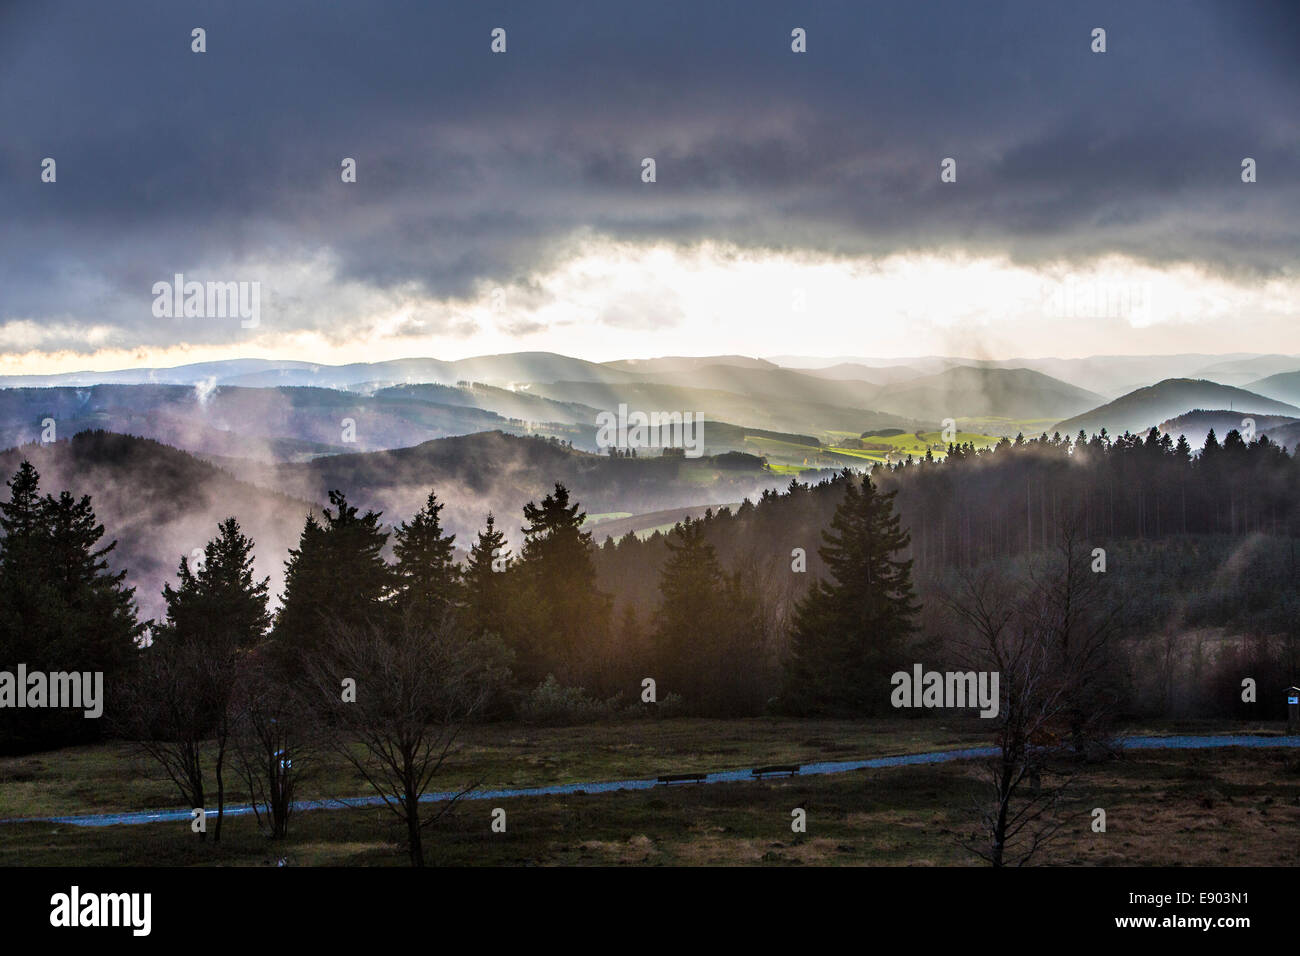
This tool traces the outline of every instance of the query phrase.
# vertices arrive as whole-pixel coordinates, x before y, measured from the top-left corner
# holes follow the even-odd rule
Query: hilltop
[[[1227,409],[1232,413],[1300,416],[1300,408],[1243,389],[1204,380],[1182,379],[1168,379],[1154,385],[1138,389],[1078,416],[1061,421],[1052,429],[1067,435],[1075,435],[1080,429],[1092,435],[1104,428],[1110,433],[1141,432],[1196,409]]]

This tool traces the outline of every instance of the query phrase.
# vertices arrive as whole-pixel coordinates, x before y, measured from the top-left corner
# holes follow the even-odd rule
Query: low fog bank
[[[488,432],[387,452],[329,456],[304,463],[275,465],[246,458],[230,458],[220,467],[181,450],[140,437],[88,431],[54,443],[25,445],[0,452],[0,469],[10,478],[25,457],[40,471],[42,493],[90,495],[107,541],[119,542],[109,559],[114,570],[126,569],[143,618],[163,616],[162,585],[175,580],[178,562],[215,536],[218,522],[233,514],[254,542],[258,576],[269,576],[274,603],[278,603],[288,551],[297,545],[306,516],[327,504],[329,491],[341,490],[353,505],[382,512],[382,522],[389,527],[411,518],[433,489],[444,503],[443,528],[456,535],[457,549],[468,550],[490,511],[516,551],[522,542],[523,505],[549,493],[562,481],[587,514],[640,513],[757,499],[763,491],[784,486],[782,477],[762,470],[757,458],[741,455],[696,459],[616,459],[577,452],[555,441]]]
[[[486,432],[391,451],[319,458],[305,463],[268,466],[249,463],[236,473],[253,484],[280,489],[307,500],[326,501],[330,490],[342,490],[353,505],[382,512],[386,525],[408,520],[423,504],[431,489],[445,505],[441,519],[446,530],[457,535],[457,545],[467,549],[491,511],[513,546],[521,544],[522,506],[553,491],[557,482],[564,484],[586,514],[643,513],[759,498],[765,490],[784,487],[789,478],[763,470],[759,458],[740,454],[684,459],[660,458],[613,458],[576,451],[554,441]]]
[[[232,514],[255,543],[257,576],[270,576],[273,594],[281,591],[287,549],[296,545],[305,517],[315,507],[307,501],[243,483],[227,473],[182,452],[144,439],[87,431],[69,440],[46,445],[27,445],[0,452],[0,468],[7,482],[24,458],[30,460],[41,476],[41,492],[57,495],[64,490],[91,497],[97,518],[106,530],[100,546],[116,540],[118,545],[107,558],[114,571],[126,568],[142,618],[161,618],[165,612],[161,592],[164,582],[175,582],[178,563],[216,535],[218,523]],[[8,488],[0,492],[7,501]]]

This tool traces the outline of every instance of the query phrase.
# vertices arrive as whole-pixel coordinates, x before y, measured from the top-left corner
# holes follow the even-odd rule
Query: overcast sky
[[[598,360],[671,354],[965,355],[991,357],[1179,352],[1300,352],[1300,4],[1289,2],[832,2],[481,2],[28,2],[0,2],[0,373],[33,373],[256,356],[345,361],[546,349]],[[155,316],[154,284],[180,273],[190,282],[259,282],[259,320]],[[956,183],[940,182],[940,162],[956,159]],[[340,181],[343,158],[356,159],[357,182]],[[1243,158],[1256,160],[1258,182],[1242,183]],[[806,30],[807,53],[791,51],[793,28]],[[193,28],[206,30],[206,53],[191,52]],[[506,53],[490,51],[495,27],[506,29]],[[1106,53],[1091,52],[1095,27],[1106,29]],[[641,181],[644,158],[656,160],[656,183]],[[55,159],[55,182],[41,181],[44,158]]]

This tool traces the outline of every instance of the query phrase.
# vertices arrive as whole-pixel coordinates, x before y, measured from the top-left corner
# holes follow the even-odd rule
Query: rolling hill
[[[343,489],[353,503],[383,511],[385,522],[403,520],[418,510],[432,487],[444,503],[443,524],[464,542],[480,528],[488,511],[496,513],[498,524],[517,544],[523,505],[550,492],[557,481],[565,484],[586,513],[641,513],[757,497],[765,489],[785,486],[789,478],[764,470],[758,457],[735,453],[684,460],[659,457],[615,458],[578,451],[550,440],[522,437],[495,431],[430,441],[413,447],[376,452],[328,456],[301,463],[269,465],[250,462],[229,464],[241,478],[262,487],[283,489],[307,500],[324,501],[330,489]]]
[[[1262,377],[1271,377],[1300,370],[1300,357],[1277,354],[1271,354],[1244,358],[1213,362],[1199,369],[1192,377],[1208,379],[1223,384],[1232,385],[1267,394],[1254,387]]]
[[[1103,397],[1030,369],[979,368],[958,366],[937,374],[915,379],[879,390],[872,400],[873,407],[899,414],[905,408],[910,416],[937,421],[947,418],[970,418],[988,416],[1016,419],[1035,419],[1075,414],[1098,403]]]
[[[1224,410],[1196,410],[1157,425],[1161,432],[1174,436],[1185,436],[1192,448],[1202,447],[1209,431],[1213,429],[1220,440],[1231,430],[1243,430],[1243,418],[1249,417],[1253,419],[1257,434],[1268,435],[1271,440],[1279,429],[1298,423],[1300,420],[1288,416],[1268,415],[1245,416],[1241,413]]]
[[[0,475],[7,480],[27,458],[41,474],[43,491],[89,494],[109,540],[119,541],[109,560],[114,569],[126,569],[144,618],[163,615],[162,584],[174,581],[178,562],[214,536],[218,522],[233,514],[254,541],[257,575],[270,577],[273,597],[281,591],[288,549],[297,545],[306,515],[327,502],[329,490],[341,489],[353,504],[382,511],[385,525],[405,520],[420,507],[432,487],[446,506],[442,516],[445,529],[457,534],[457,546],[467,547],[491,510],[517,549],[524,504],[552,491],[556,481],[566,483],[586,513],[627,513],[638,528],[648,526],[635,515],[735,502],[787,484],[788,476],[764,470],[758,457],[735,452],[689,460],[655,457],[616,459],[571,449],[554,440],[514,436],[498,431],[441,439],[398,450],[326,456],[308,462],[271,464],[243,459],[225,459],[222,468],[186,452],[149,439],[88,430],[52,444],[31,444],[0,451]],[[600,538],[622,525],[609,524]]]
[[[670,356],[647,359],[634,359],[618,360],[602,363],[604,367],[619,371],[642,375],[688,371],[705,366],[719,365],[752,368],[777,368],[776,364],[763,359],[735,355],[695,356]]]
[[[299,386],[344,389],[387,384],[432,383],[455,385],[459,380],[499,385],[566,380],[613,382],[637,381],[637,376],[592,362],[547,352],[522,352],[445,361],[428,358],[416,358],[335,366],[288,360],[229,360],[165,368],[145,368],[103,372],[81,372],[46,375],[0,376],[0,388],[18,387],[81,386],[96,384],[157,384],[260,387]]]
[[[1075,384],[1079,380],[1113,382],[1153,369],[1201,367],[1229,377],[1286,365],[1294,360],[1278,355],[1117,356],[1070,359],[987,361],[929,357],[906,360],[797,360],[808,367],[792,368],[745,355],[674,356],[595,363],[552,353],[526,352],[447,361],[423,358],[333,366],[294,361],[241,360],[112,372],[0,378],[0,447],[38,439],[45,419],[54,419],[60,437],[95,429],[140,435],[220,460],[250,458],[266,462],[304,461],[318,456],[405,448],[436,439],[486,432],[555,437],[581,450],[596,451],[596,415],[625,405],[633,411],[703,412],[707,454],[735,451],[765,456],[779,469],[824,468],[859,461],[851,439],[868,431],[890,428],[929,433],[950,417],[972,434],[995,435],[1060,428],[1146,428],[1200,408],[1287,415],[1300,406],[1300,370],[1270,375],[1252,392],[1208,380],[1168,377],[1115,399]],[[77,383],[39,387],[36,382]]]
[[[1182,379],[1168,379],[1154,385],[1138,389],[1111,402],[1058,423],[1053,429],[1074,436],[1080,429],[1092,435],[1104,428],[1113,435],[1125,432],[1144,432],[1159,424],[1197,409],[1226,409],[1232,413],[1300,416],[1300,408],[1242,389],[1204,380]]]
[[[526,386],[526,391],[558,401],[581,403],[597,409],[616,409],[621,402],[633,409],[704,412],[707,421],[727,421],[770,431],[809,434],[823,437],[833,430],[858,434],[868,428],[892,427],[915,428],[922,424],[904,416],[852,407],[803,401],[777,395],[764,395],[756,389],[750,396],[732,391],[653,383],[616,385],[588,382],[559,382]]]
[[[1264,433],[1270,440],[1284,447],[1293,455],[1300,453],[1300,422],[1291,422],[1286,424],[1278,425],[1267,429]]]
[[[877,386],[895,384],[922,377],[928,373],[907,365],[891,366],[874,366],[857,363],[840,363],[829,367],[804,370],[806,375],[833,380],[845,380],[866,382]]]
[[[1249,384],[1249,390],[1272,399],[1300,406],[1300,371],[1290,371],[1271,375],[1255,381]]]
[[[795,356],[772,356],[771,360],[783,366],[813,372],[843,363],[865,366],[909,366],[925,374],[934,374],[955,366],[1010,369],[1027,368],[1112,399],[1154,382],[1172,378],[1206,379],[1224,384],[1242,386],[1259,377],[1281,371],[1300,368],[1300,357],[1238,353],[1211,355],[1199,352],[1164,355],[1103,355],[1066,359],[1046,357],[993,360],[929,356],[887,360],[867,358],[818,359]],[[871,375],[854,375],[869,380]]]
[[[273,594],[282,589],[283,565],[289,548],[297,545],[305,517],[316,505],[273,488],[240,481],[227,472],[178,449],[137,437],[90,431],[47,445],[34,444],[0,451],[0,473],[6,481],[26,458],[40,471],[42,492],[57,494],[61,490],[90,495],[97,517],[107,529],[102,543],[117,540],[117,548],[108,556],[111,568],[128,570],[128,583],[137,588],[136,599],[144,618],[159,618],[164,614],[161,590],[164,582],[174,582],[179,561],[215,535],[218,522],[233,514],[254,542],[257,576],[270,576]]]
[[[554,401],[529,392],[479,385],[458,387],[438,385],[391,386],[368,393],[307,387],[260,388],[216,387],[212,391],[172,385],[107,385],[103,386],[0,389],[0,448],[40,439],[45,421],[53,419],[58,438],[89,430],[102,430],[148,438],[215,460],[246,458],[263,461],[300,461],[324,455],[409,447],[432,439],[490,431],[559,438],[589,452],[597,452],[597,408],[578,403]],[[818,439],[807,434],[750,427],[708,417],[703,432],[705,454],[740,452],[769,457],[777,464],[799,465],[818,454]],[[832,458],[805,462],[812,467],[834,465]],[[753,405],[733,395],[746,411]],[[863,415],[851,413],[854,423]]]
[[[657,374],[649,383],[728,392],[753,398],[769,399],[808,404],[828,405],[864,411],[872,409],[871,401],[880,389],[878,385],[864,381],[825,379],[794,370],[775,368],[749,368],[720,365],[710,365],[683,372]]]
[[[349,451],[404,447],[434,438],[494,429],[578,439],[594,434],[594,427],[583,428],[563,423],[533,423],[507,418],[471,404],[478,400],[470,389],[449,389],[433,394],[393,389],[367,395],[342,390],[310,387],[266,388],[216,387],[209,391],[183,386],[161,385],[106,385],[83,388],[68,387],[0,389],[0,448],[39,439],[45,419],[54,419],[59,438],[94,428],[150,438],[197,453],[282,460]],[[537,412],[549,410],[544,403],[535,403]]]

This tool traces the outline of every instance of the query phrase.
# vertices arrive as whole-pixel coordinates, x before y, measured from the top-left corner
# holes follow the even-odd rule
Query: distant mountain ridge
[[[927,415],[933,419],[990,416],[1018,419],[1047,418],[1079,412],[1103,400],[1103,396],[1067,383],[1031,369],[978,368],[958,366],[942,372],[879,389],[872,403],[881,410],[898,412],[906,407],[915,416]]]
[[[1274,374],[1252,382],[1249,386],[1250,390],[1270,398],[1291,404],[1300,405],[1300,370]]]
[[[1247,390],[1203,380],[1183,379],[1168,379],[1153,385],[1144,387],[1080,415],[1059,422],[1053,429],[1072,436],[1080,430],[1093,434],[1104,428],[1110,433],[1142,432],[1196,409],[1225,409],[1247,415],[1252,413],[1300,416],[1300,407],[1273,400]]]
[[[206,389],[176,385],[104,385],[84,387],[0,389],[0,448],[40,439],[45,421],[52,420],[56,438],[95,429],[138,435],[201,454],[262,458],[272,460],[412,445],[429,439],[496,429],[519,433],[549,435],[577,441],[594,438],[594,426],[584,428],[562,422],[534,423],[509,418],[473,404],[475,397],[489,403],[484,393],[450,388],[439,403],[396,388],[367,395],[343,390],[311,387],[255,388],[223,386]],[[538,403],[539,414],[552,410],[546,403]],[[465,395],[464,405],[450,400]],[[594,409],[587,420],[594,423]]]
[[[46,375],[0,376],[0,387],[114,384],[238,385],[248,387],[266,387],[300,385],[333,388],[350,388],[369,383],[391,384],[426,383],[454,385],[459,381],[475,381],[498,385],[538,381],[581,380],[616,382],[637,381],[635,375],[592,362],[548,352],[525,352],[473,357],[450,362],[426,357],[334,366],[290,360],[229,360],[166,368],[147,368],[100,372],[81,372]]]
[[[663,373],[681,373],[708,366],[766,369],[784,368],[822,378],[859,380],[881,385],[938,373],[954,367],[1029,369],[1084,389],[1115,397],[1154,381],[1175,378],[1207,379],[1222,384],[1246,386],[1263,378],[1300,370],[1300,356],[1252,353],[1094,356],[1076,359],[1022,357],[996,360],[945,356],[917,356],[902,358],[847,356],[820,358],[792,355],[756,357],[738,355],[674,356],[593,362],[549,352],[520,352],[447,360],[425,357],[334,365],[287,359],[235,359],[190,364],[167,368],[140,368],[48,374],[0,375],[0,387],[113,384],[243,385],[247,386],[302,385],[341,388],[425,383],[453,385],[462,380],[502,386],[527,382],[585,381],[632,382]]]
[[[1274,440],[1280,429],[1300,423],[1300,419],[1288,416],[1259,414],[1251,416],[1226,410],[1204,410],[1198,409],[1161,423],[1157,426],[1161,432],[1174,436],[1185,436],[1193,449],[1202,447],[1209,431],[1213,430],[1220,440],[1233,429],[1243,433],[1248,428],[1245,419],[1249,418],[1257,435],[1264,435]]]
[[[325,500],[330,489],[344,489],[352,503],[384,512],[385,522],[404,520],[420,508],[430,487],[435,487],[445,507],[442,517],[445,528],[460,535],[459,542],[482,526],[488,510],[495,513],[499,527],[517,543],[523,504],[551,492],[556,481],[564,483],[587,513],[631,512],[635,514],[759,497],[764,489],[784,487],[789,477],[763,470],[759,457],[735,453],[691,459],[657,457],[616,458],[574,450],[553,442],[492,431],[429,441],[412,447],[376,452],[327,456],[307,462],[270,465],[236,461],[226,465],[241,479],[261,487],[287,489],[308,500]]]
[[[784,366],[813,372],[844,363],[885,366],[909,366],[928,375],[953,366],[988,368],[1027,368],[1114,399],[1141,387],[1170,378],[1208,379],[1223,384],[1242,386],[1255,379],[1289,369],[1300,369],[1300,356],[1252,353],[1229,353],[1225,354],[1183,353],[1167,355],[1099,355],[1073,359],[1020,357],[1000,360],[933,356],[892,359],[861,357],[813,358],[789,355],[769,356],[770,360]]]
[[[1080,386],[1068,378],[1115,382],[1151,368],[1206,366],[1238,378],[1300,361],[1281,355],[1143,356],[994,361],[925,357],[911,360],[839,361],[820,368],[786,368],[770,360],[739,355],[668,356],[597,363],[548,352],[520,352],[448,361],[426,357],[337,366],[259,359],[199,363],[168,369],[145,368],[103,373],[0,377],[0,446],[35,440],[52,418],[61,437],[92,428],[149,437],[214,458],[252,457],[265,461],[306,460],[316,456],[412,446],[433,439],[491,431],[558,438],[580,449],[595,451],[597,415],[624,406],[636,411],[699,412],[709,424],[704,434],[709,454],[731,450],[769,456],[784,467],[822,467],[834,464],[832,453],[806,454],[807,445],[837,446],[842,439],[885,427],[907,432],[935,431],[949,418],[998,434],[1040,430],[1048,421],[1075,430],[1146,428],[1196,409],[1244,408],[1255,413],[1286,414],[1300,406],[1300,371],[1276,373],[1261,380],[1256,394],[1211,381],[1168,376],[1114,398],[1103,384]]]
[[[758,457],[734,453],[697,459],[615,458],[573,450],[558,442],[491,431],[434,440],[402,449],[327,456],[297,464],[225,459],[220,467],[188,452],[149,439],[100,431],[86,431],[50,444],[33,443],[0,451],[0,481],[9,479],[26,458],[40,471],[42,491],[91,495],[97,518],[106,526],[106,539],[120,542],[109,558],[113,569],[127,569],[144,617],[159,618],[164,612],[160,592],[164,582],[174,583],[178,564],[215,535],[218,522],[233,514],[256,544],[257,576],[270,576],[273,597],[281,593],[287,549],[297,546],[306,516],[327,503],[329,490],[342,490],[353,504],[382,511],[385,526],[409,519],[434,487],[444,505],[443,528],[457,535],[457,545],[465,549],[491,510],[499,526],[518,547],[523,505],[552,491],[556,481],[565,482],[586,513],[655,512],[754,498],[788,483],[789,477],[764,471]]]
[[[230,473],[184,451],[151,440],[89,430],[52,444],[32,444],[0,451],[0,480],[8,480],[25,458],[40,472],[42,492],[69,490],[77,496],[90,494],[97,518],[106,528],[104,544],[116,539],[118,546],[108,557],[111,568],[128,570],[128,583],[137,588],[136,598],[144,617],[158,619],[165,613],[161,596],[163,582],[175,583],[178,564],[215,535],[219,521],[235,515],[245,533],[255,539],[256,574],[271,577],[272,592],[280,591],[287,549],[296,546],[307,514],[318,509],[318,502],[238,479]]]

